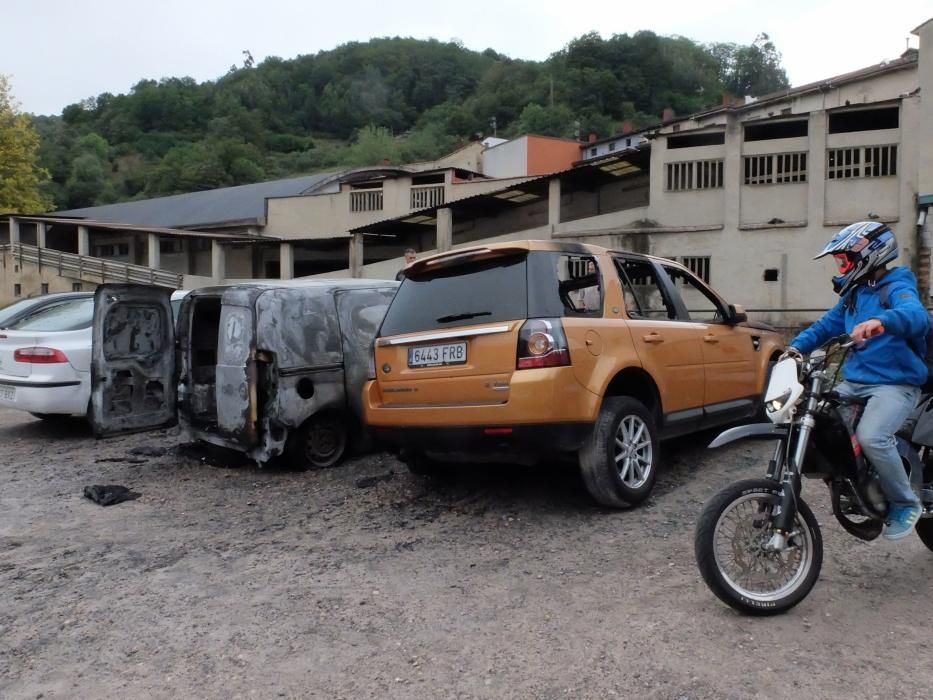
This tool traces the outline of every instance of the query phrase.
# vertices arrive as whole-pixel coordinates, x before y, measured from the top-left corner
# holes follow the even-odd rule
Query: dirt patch
[[[414,477],[390,455],[376,453],[321,472],[262,471],[246,462],[178,444],[171,431],[96,442],[80,425],[52,426],[14,412],[0,411],[4,486],[0,509],[0,698],[74,697],[571,698],[926,697],[933,682],[930,664],[933,556],[915,537],[897,544],[856,542],[833,522],[823,485],[807,482],[804,492],[824,528],[826,559],[821,580],[810,597],[787,616],[771,619],[742,618],[718,602],[701,582],[693,562],[692,528],[703,502],[725,482],[762,473],[769,447],[755,444],[707,451],[709,434],[664,445],[664,466],[652,500],[637,509],[615,513],[592,505],[575,470],[563,464],[534,468],[459,465],[439,481]],[[85,484],[124,484],[142,497],[103,509],[81,496]]]

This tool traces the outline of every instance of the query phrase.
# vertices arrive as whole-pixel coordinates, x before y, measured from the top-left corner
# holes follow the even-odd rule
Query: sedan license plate
[[[408,367],[415,368],[434,367],[452,365],[465,364],[467,355],[466,341],[446,344],[414,347],[408,349]]]
[[[12,386],[8,386],[0,385],[0,399],[8,400],[11,401],[15,400],[16,392],[16,388]]]

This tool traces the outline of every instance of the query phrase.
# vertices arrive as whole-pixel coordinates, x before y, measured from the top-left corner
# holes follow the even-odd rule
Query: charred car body
[[[192,291],[180,306],[176,325],[171,322],[170,290],[134,285],[103,285],[96,291],[92,358],[92,421],[98,437],[166,427],[179,422],[184,437],[242,451],[261,464],[286,452],[293,462],[325,467],[340,461],[350,436],[360,428],[360,392],[369,371],[372,340],[399,283],[391,280],[334,280],[254,282]]]

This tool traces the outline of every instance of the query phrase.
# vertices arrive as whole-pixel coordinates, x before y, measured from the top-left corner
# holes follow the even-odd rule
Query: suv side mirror
[[[738,304],[732,305],[731,303],[728,308],[728,323],[735,325],[741,323],[746,322],[748,318],[743,306]]]

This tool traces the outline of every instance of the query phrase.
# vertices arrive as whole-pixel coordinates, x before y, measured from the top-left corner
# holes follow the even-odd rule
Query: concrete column
[[[449,251],[452,247],[452,241],[453,225],[452,212],[450,208],[445,207],[437,210],[436,248],[438,253]]]
[[[294,278],[294,267],[295,257],[293,244],[289,243],[280,243],[280,279],[287,280]]]
[[[827,115],[825,111],[815,110],[810,113],[808,127],[809,149],[807,157],[807,209],[808,231],[817,231],[822,238],[825,217],[825,199],[827,128]],[[826,242],[821,240],[806,243],[817,251]]]
[[[363,235],[360,233],[353,233],[349,243],[349,266],[351,277],[358,278],[363,277],[364,250],[363,245]]]
[[[10,244],[20,243],[20,225],[18,220],[11,216],[9,219],[9,240]]]
[[[90,256],[90,250],[89,231],[87,226],[78,226],[78,254],[84,256]]]
[[[741,150],[743,135],[742,125],[738,120],[732,117],[727,117],[727,123],[725,133],[725,151],[723,177],[723,220],[725,239],[739,240],[738,229],[741,222],[741,191],[743,183],[742,172],[742,157]]]
[[[548,184],[548,225],[549,233],[552,235],[557,231],[561,220],[561,182],[559,177],[553,177]]]
[[[918,196],[921,207],[933,204],[933,100],[931,96],[933,92],[933,21],[927,20],[913,32],[919,37],[918,82],[920,90],[920,116],[914,142],[918,145]],[[908,176],[907,172],[899,172],[899,177],[904,179]],[[904,139],[905,130],[902,126],[901,132]]]
[[[183,249],[185,260],[185,273],[189,275],[195,274],[195,262],[193,247],[193,239],[189,238],[183,238]]]
[[[212,277],[215,281],[220,282],[225,278],[226,274],[225,266],[226,260],[225,250],[222,244],[216,240],[212,240],[212,263],[211,267],[212,273]]]
[[[150,233],[147,236],[147,245],[148,249],[147,258],[147,266],[152,269],[160,269],[161,265],[160,246],[160,238],[158,234]]]
[[[140,264],[137,258],[136,241],[136,235],[132,233],[128,237],[127,241],[128,245],[128,262],[131,264]]]
[[[37,222],[36,227],[36,244],[38,248],[47,248],[46,238],[47,228],[45,222]]]

